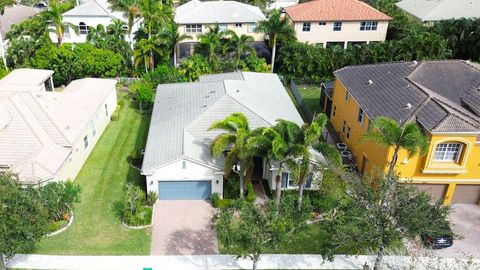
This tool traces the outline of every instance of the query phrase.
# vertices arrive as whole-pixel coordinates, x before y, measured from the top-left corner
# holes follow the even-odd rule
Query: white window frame
[[[89,135],[85,135],[83,140],[84,142],[84,148],[87,149],[89,145],[88,136]]]
[[[311,28],[311,22],[304,22],[302,26],[302,31],[305,32],[310,32]]]
[[[435,150],[433,154],[433,160],[436,162],[453,162],[458,163],[461,157],[463,150],[464,144],[457,142],[446,142],[444,143],[440,143],[435,146]],[[447,159],[447,155],[451,155],[451,154],[455,155],[455,159]],[[450,148],[454,146],[458,146],[454,152]],[[439,153],[443,156],[441,158],[437,158],[437,153]],[[443,147],[444,149],[439,152],[439,147]]]
[[[360,31],[376,31],[378,28],[378,21],[364,21],[360,22]]]
[[[333,31],[341,31],[342,27],[342,23],[341,21],[337,21],[333,23]]]
[[[97,133],[95,120],[93,120],[91,121],[92,137],[95,138]]]
[[[88,27],[84,22],[80,22],[78,26],[80,36],[81,35],[87,35],[88,33]]]
[[[257,23],[250,23],[248,24],[248,28],[247,32],[249,33],[253,33],[255,32],[257,27]]]
[[[185,27],[185,32],[188,33],[202,33],[203,29],[202,24],[186,24]]]
[[[223,24],[219,24],[219,30],[220,32],[224,32],[228,30],[228,24],[222,23]]]

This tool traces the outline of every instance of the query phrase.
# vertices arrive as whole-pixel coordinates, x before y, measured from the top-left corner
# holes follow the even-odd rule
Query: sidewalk
[[[190,270],[203,269],[207,270],[252,269],[252,262],[248,260],[237,260],[231,255],[202,255],[180,256],[65,256],[43,255],[28,255],[18,254],[7,264],[8,268],[25,269],[80,270],[141,270],[145,268],[150,268],[154,270],[173,269]],[[257,269],[364,269],[365,262],[372,266],[375,256],[353,256],[337,255],[333,262],[324,261],[320,255],[263,255]],[[480,260],[475,260],[474,268],[466,267],[466,259],[462,260],[450,258],[420,258],[420,261],[412,261],[410,257],[394,256],[385,256],[384,261],[397,269],[403,269],[399,266],[407,267],[412,265],[416,267],[410,269],[431,269],[426,267],[434,265],[443,267],[438,269],[476,269],[480,264]]]

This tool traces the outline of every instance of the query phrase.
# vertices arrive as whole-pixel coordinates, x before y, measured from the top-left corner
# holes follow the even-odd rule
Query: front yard
[[[120,222],[120,204],[125,194],[124,186],[127,181],[141,186],[145,184],[138,171],[132,168],[128,163],[128,159],[133,150],[144,148],[149,125],[150,115],[140,115],[132,104],[126,100],[125,106],[121,112],[119,120],[111,122],[106,129],[75,180],[81,187],[81,202],[77,206],[74,212],[74,221],[71,227],[61,234],[45,239],[38,244],[35,252],[39,254],[99,255],[146,255],[150,254],[151,229],[135,230],[126,229]]]

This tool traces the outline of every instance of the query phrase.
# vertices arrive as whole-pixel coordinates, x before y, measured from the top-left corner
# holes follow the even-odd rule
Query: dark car
[[[446,227],[442,230],[437,232],[427,232],[423,234],[422,235],[422,239],[424,243],[427,247],[431,247],[433,249],[438,249],[445,248],[449,247],[453,245],[453,232],[450,227]]]

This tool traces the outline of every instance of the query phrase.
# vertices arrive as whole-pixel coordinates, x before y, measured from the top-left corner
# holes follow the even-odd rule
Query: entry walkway
[[[179,256],[64,256],[42,255],[16,255],[7,265],[8,268],[23,269],[51,269],[74,270],[141,270],[145,268],[159,269],[180,269],[184,270],[195,269],[215,270],[226,269],[252,269],[252,262],[248,260],[237,260],[231,255],[201,255]],[[365,263],[372,265],[375,258],[371,256],[353,256],[337,255],[333,262],[324,261],[320,255],[263,255],[258,265],[258,269],[364,269]],[[411,257],[393,256],[388,256],[383,259],[390,266],[396,266],[388,269],[408,269],[427,270],[430,265],[441,265],[443,269],[476,269],[480,264],[480,260],[476,260],[467,266],[467,259],[435,258],[422,258],[414,262]],[[415,268],[407,268],[413,264]]]

